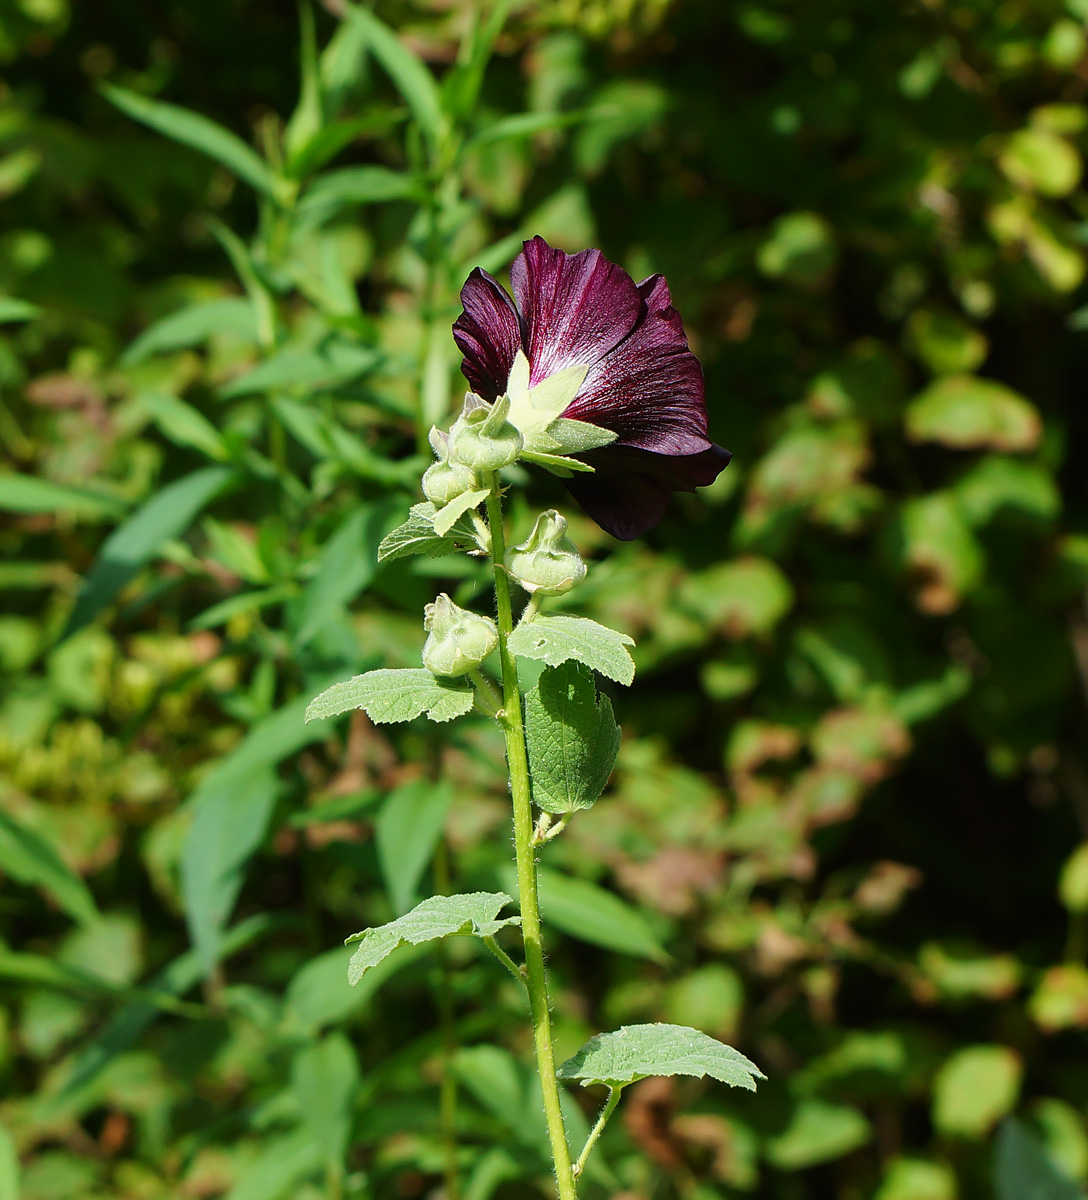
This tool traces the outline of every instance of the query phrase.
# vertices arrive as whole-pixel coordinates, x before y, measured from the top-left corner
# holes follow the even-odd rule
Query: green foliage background
[[[865,0],[518,0],[500,22],[468,0],[378,0],[378,24],[336,0],[301,15],[288,3],[212,0],[16,0],[0,14],[0,441],[0,680],[0,1200],[437,1196],[456,1165],[463,1200],[547,1195],[544,1130],[527,1072],[527,1025],[516,985],[472,945],[400,951],[351,991],[341,939],[437,891],[508,888],[509,841],[499,738],[482,720],[377,730],[365,720],[303,726],[304,703],[330,681],[376,666],[418,666],[421,606],[442,586],[464,605],[487,591],[474,563],[422,559],[375,566],[375,545],[416,500],[427,429],[456,399],[455,292],[474,264],[501,272],[531,233],[572,250],[595,244],[638,277],[663,270],[705,369],[712,436],[737,454],[728,471],[641,542],[618,546],[572,511],[572,536],[594,561],[576,609],[636,636],[637,679],[613,701],[625,735],[612,790],[547,850],[543,883],[561,1056],[622,1021],[677,1021],[734,1042],[771,1077],[754,1097],[704,1083],[649,1080],[631,1089],[584,1186],[587,1197],[935,1200],[1078,1196],[1088,1176],[1088,879],[1086,407],[1083,400],[1088,59],[1084,0],[934,0],[890,6]],[[139,98],[181,105],[222,124],[212,159],[169,138],[180,118]],[[599,1096],[571,1093],[571,1126],[583,1127]],[[532,477],[533,501],[565,504],[554,480]]]

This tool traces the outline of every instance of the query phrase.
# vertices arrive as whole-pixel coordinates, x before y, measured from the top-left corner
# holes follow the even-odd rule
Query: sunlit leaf
[[[445,722],[470,711],[474,702],[474,692],[471,686],[436,677],[426,670],[421,669],[382,669],[368,672],[332,686],[312,701],[305,711],[307,722],[338,715],[356,709],[363,709],[375,723],[392,723],[409,721],[425,713],[431,721]]]
[[[559,1066],[557,1074],[561,1080],[580,1080],[583,1085],[602,1084],[612,1087],[622,1086],[652,1076],[688,1075],[700,1078],[708,1076],[730,1085],[754,1091],[757,1079],[765,1078],[760,1069],[737,1050],[695,1029],[677,1025],[656,1023],[629,1026],[595,1036],[572,1057]]]

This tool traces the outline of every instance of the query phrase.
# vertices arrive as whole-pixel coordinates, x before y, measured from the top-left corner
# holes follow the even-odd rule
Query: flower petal
[[[730,452],[704,439],[704,448],[696,453],[685,455],[658,454],[636,448],[611,446],[584,453],[578,457],[596,468],[593,475],[579,474],[564,482],[571,494],[588,515],[608,533],[620,540],[631,540],[640,536],[657,524],[665,514],[670,496],[674,491],[692,491],[713,482],[731,459]]]
[[[708,447],[703,375],[698,361],[689,349],[681,318],[671,304],[669,290],[662,275],[652,276],[637,286],[645,309],[630,335],[592,367],[575,401],[561,414],[567,419],[581,419],[616,432],[619,443],[667,455],[693,455]]]
[[[635,284],[623,269],[609,262],[598,249],[587,249],[574,255],[552,248],[539,236],[527,241],[511,269],[512,288],[525,331],[533,385],[569,365],[596,363],[632,331],[644,307]]]
[[[493,277],[479,268],[475,268],[461,290],[460,296],[464,311],[453,325],[453,336],[464,357],[461,369],[475,393],[490,401],[506,391],[508,377],[516,354],[522,347],[521,327],[517,312],[507,293]]]

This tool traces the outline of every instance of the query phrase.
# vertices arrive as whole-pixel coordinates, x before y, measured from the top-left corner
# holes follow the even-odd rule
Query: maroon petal
[[[475,268],[461,290],[460,296],[464,311],[453,325],[453,336],[464,356],[461,369],[475,393],[490,401],[505,392],[511,367],[518,350],[522,348],[521,328],[517,312],[507,293],[493,277],[479,268]]]
[[[609,262],[598,249],[588,249],[571,256],[548,245],[540,236],[528,241],[511,268],[512,289],[526,331],[531,385],[572,364],[595,364],[631,332],[645,306],[634,283],[624,270]]]
[[[657,524],[665,513],[670,495],[675,491],[692,492],[713,482],[730,461],[731,453],[712,442],[698,452],[686,455],[664,455],[638,449],[612,445],[578,456],[595,467],[595,474],[580,474],[564,481],[573,497],[591,518],[607,532],[620,540],[631,540],[640,536]]]
[[[630,335],[592,367],[575,401],[562,413],[567,418],[583,420],[617,432],[620,444],[668,455],[693,455],[709,446],[702,371],[696,357],[690,352],[680,316],[672,306],[665,278],[657,274],[637,285],[645,307],[642,316]]]

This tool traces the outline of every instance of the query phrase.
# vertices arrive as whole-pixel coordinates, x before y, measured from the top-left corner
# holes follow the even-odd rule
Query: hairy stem
[[[516,662],[507,642],[513,623],[509,580],[502,565],[505,545],[499,478],[493,474],[486,508],[491,532],[504,706],[503,727],[512,795],[514,834],[527,988],[534,1031],[535,1048],[558,1191],[559,1200],[577,1200],[575,1178],[561,1110],[552,1039],[538,900],[529,768]]]

